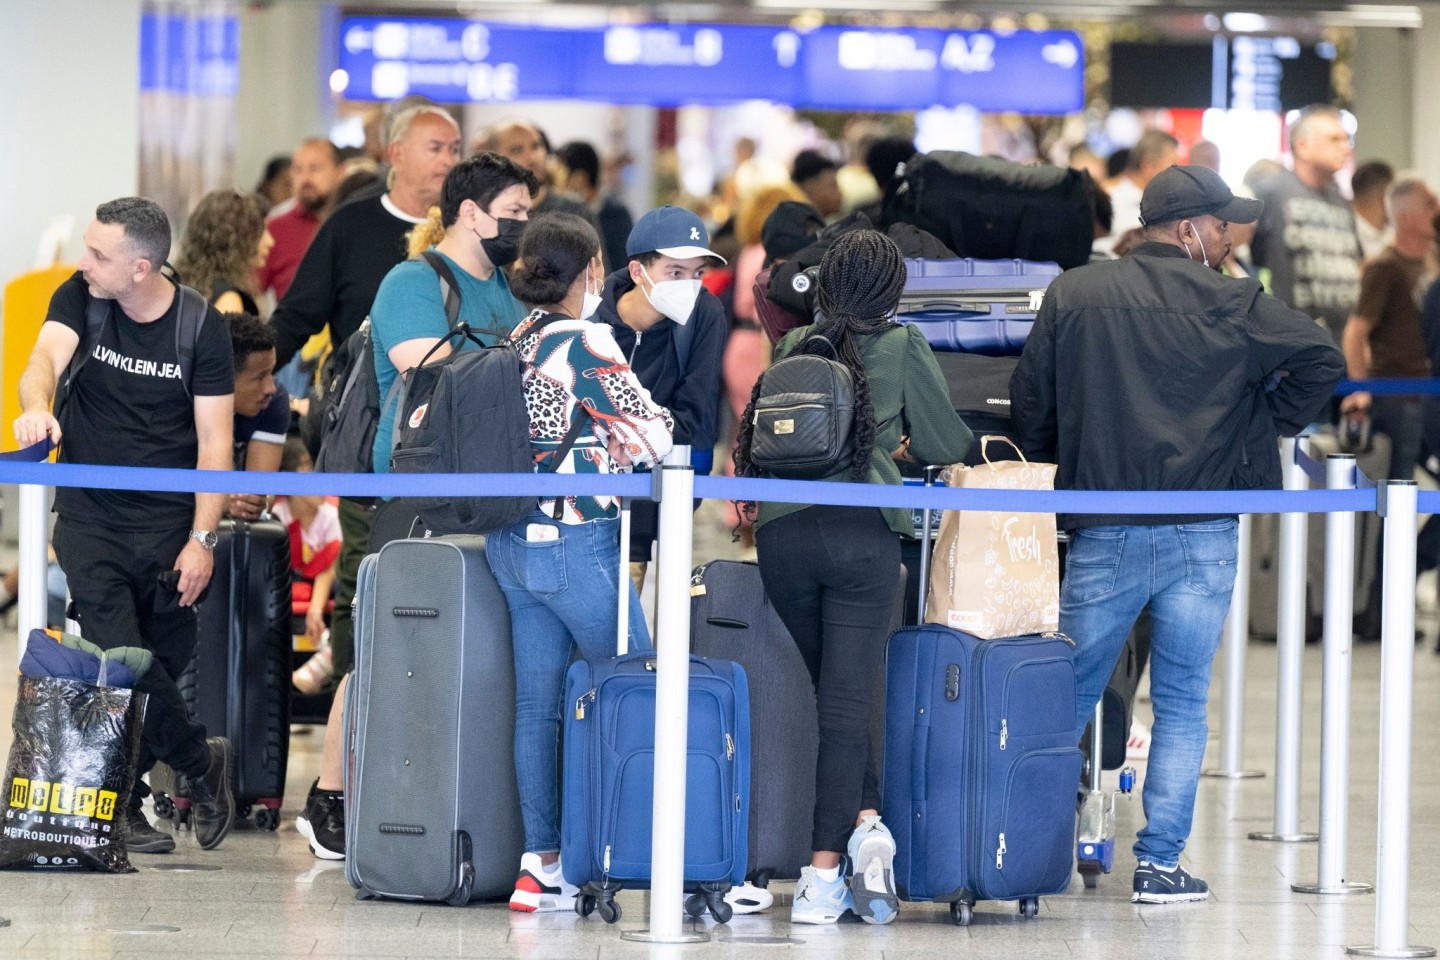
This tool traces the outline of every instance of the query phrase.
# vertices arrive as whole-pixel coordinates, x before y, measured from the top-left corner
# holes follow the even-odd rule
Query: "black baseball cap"
[[[780,203],[765,221],[762,228],[762,242],[767,262],[790,257],[813,242],[820,230],[824,228],[824,220],[811,204],[795,201],[785,201]]]
[[[1210,215],[1227,222],[1245,224],[1257,222],[1265,206],[1262,200],[1236,197],[1217,173],[1207,168],[1193,165],[1173,165],[1155,176],[1144,189],[1140,207],[1141,222],[1146,225],[1168,223],[1199,215]]]

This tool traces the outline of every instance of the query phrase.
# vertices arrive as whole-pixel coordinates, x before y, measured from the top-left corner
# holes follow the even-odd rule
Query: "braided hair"
[[[819,266],[817,297],[819,316],[809,335],[792,354],[829,354],[829,348],[819,338],[829,341],[839,359],[852,373],[855,393],[855,457],[851,471],[855,481],[864,482],[868,477],[876,437],[877,425],[859,338],[889,328],[907,279],[903,256],[894,241],[877,230],[865,229],[842,234],[826,251]],[[737,477],[758,475],[750,459],[754,411],[762,387],[758,380],[738,428],[734,460]]]

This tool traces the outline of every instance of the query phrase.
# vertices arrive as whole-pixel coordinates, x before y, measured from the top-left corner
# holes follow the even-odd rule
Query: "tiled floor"
[[[1134,958],[1310,960],[1343,957],[1343,945],[1369,943],[1373,938],[1374,897],[1307,897],[1290,892],[1289,884],[1315,877],[1316,845],[1259,844],[1244,837],[1272,822],[1273,780],[1203,781],[1186,864],[1214,886],[1209,903],[1142,908],[1129,904],[1129,841],[1139,822],[1140,798],[1120,803],[1122,849],[1116,873],[1088,892],[1076,881],[1065,894],[1044,898],[1038,919],[1022,921],[1012,904],[981,904],[970,929],[955,928],[942,907],[906,905],[894,926],[790,927],[785,906],[722,926],[708,925],[711,943],[684,947],[652,947],[620,939],[620,930],[644,926],[646,896],[624,894],[625,916],[618,928],[568,915],[518,916],[495,904],[467,908],[356,901],[339,865],[313,860],[291,824],[318,764],[321,731],[302,728],[293,736],[287,809],[278,833],[236,831],[217,852],[203,853],[185,833],[174,855],[135,858],[141,871],[130,875],[0,873],[0,958],[20,958],[285,957],[438,957],[615,960],[644,957],[722,960],[789,953],[860,960],[936,960],[980,956],[1020,960],[1066,957],[1123,960]],[[1440,946],[1440,767],[1431,762],[1433,731],[1440,727],[1440,662],[1426,643],[1416,649],[1416,730],[1411,904],[1412,942]],[[1354,652],[1350,878],[1370,881],[1375,869],[1379,648],[1363,645]],[[1268,770],[1273,766],[1275,647],[1256,643],[1248,651],[1246,766]],[[1302,825],[1313,829],[1318,819],[1319,648],[1306,650]],[[712,523],[702,519],[696,559],[734,551]],[[0,676],[13,676],[13,643],[0,643]],[[8,716],[14,696],[12,688],[0,690],[0,714]],[[1220,716],[1218,684],[1211,716]]]

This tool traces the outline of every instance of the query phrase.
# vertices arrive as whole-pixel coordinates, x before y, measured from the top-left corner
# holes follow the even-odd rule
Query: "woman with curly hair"
[[[191,214],[175,269],[181,280],[207,297],[218,312],[260,314],[255,298],[259,293],[256,272],[264,263],[274,240],[268,231],[256,197],[231,190],[216,190],[204,196]]]
[[[848,911],[871,923],[889,923],[896,915],[897,899],[892,877],[893,839],[879,817],[879,780],[869,730],[872,697],[882,672],[885,642],[899,597],[900,536],[914,529],[909,510],[765,502],[759,506],[756,530],[759,566],[766,592],[801,653],[815,686],[819,737],[811,864],[803,866],[792,902],[791,923],[834,924]],[[854,388],[854,462],[827,480],[899,485],[902,476],[892,456],[933,464],[959,463],[971,445],[972,435],[953,409],[944,377],[922,333],[893,320],[906,279],[906,266],[894,241],[868,228],[842,235],[822,257],[818,277],[819,322],[793,330],[776,345],[776,360],[805,352],[837,357],[852,373]],[[759,381],[741,420],[735,456],[736,476],[761,476],[751,461],[755,406],[764,380]],[[853,877],[843,876],[847,856]]]

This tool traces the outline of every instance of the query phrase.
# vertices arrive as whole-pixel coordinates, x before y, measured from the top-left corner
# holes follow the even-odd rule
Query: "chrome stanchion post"
[[[1252,519],[1248,514],[1239,517],[1237,540],[1237,575],[1230,608],[1224,627],[1224,649],[1225,679],[1219,767],[1202,771],[1202,776],[1226,779],[1251,779],[1265,776],[1264,771],[1243,769],[1244,696],[1246,659],[1249,638],[1251,529]]]
[[[1332,895],[1371,892],[1374,885],[1346,880],[1349,769],[1349,725],[1351,690],[1351,656],[1353,635],[1355,514],[1341,511],[1329,513],[1326,518],[1325,561],[1325,590],[1323,620],[1324,663],[1321,710],[1320,819],[1317,881],[1291,884],[1295,892]],[[1356,457],[1348,454],[1331,454],[1326,461],[1326,489],[1354,489],[1356,485]]]
[[[1301,708],[1305,611],[1307,514],[1286,512],[1279,517],[1277,648],[1278,665],[1274,823],[1272,830],[1249,833],[1251,840],[1298,842],[1318,840],[1318,834],[1299,832],[1299,786],[1301,763]],[[1308,478],[1297,459],[1297,451],[1308,452],[1308,442],[1303,438],[1286,438],[1281,441],[1281,455],[1284,486],[1286,490],[1308,490]]]
[[[1345,948],[1349,954],[1388,958],[1434,957],[1436,948],[1409,945],[1408,938],[1413,675],[1415,650],[1414,627],[1417,506],[1418,485],[1413,481],[1387,481],[1379,485],[1379,511],[1383,519],[1383,565],[1381,647],[1380,734],[1375,940],[1372,945]]]
[[[17,616],[18,656],[22,657],[30,631],[47,627],[47,566],[48,487],[27,484],[20,486],[18,492],[19,536]]]
[[[658,602],[656,630],[657,663],[651,877],[648,929],[623,932],[622,939],[654,943],[688,943],[709,941],[709,934],[685,929],[684,894],[684,869],[690,625],[689,579],[692,562],[694,472],[688,446],[675,446],[660,467],[659,546],[656,567]]]

